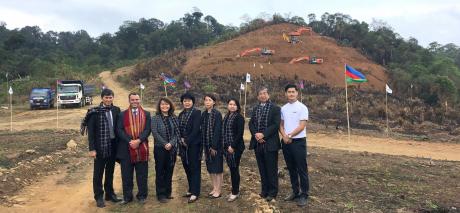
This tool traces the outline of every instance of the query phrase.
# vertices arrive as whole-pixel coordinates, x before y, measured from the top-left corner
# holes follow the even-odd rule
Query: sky
[[[45,32],[50,30],[57,31],[69,31],[86,30],[91,36],[96,37],[106,32],[113,33],[117,31],[119,26],[126,20],[137,21],[141,18],[155,18],[167,22],[180,19],[185,13],[192,12],[196,6],[205,16],[210,15],[217,19],[221,24],[238,26],[244,21],[242,17],[246,15],[252,18],[256,18],[264,14],[278,13],[284,16],[300,16],[307,20],[307,15],[314,12],[318,19],[326,12],[348,14],[354,19],[371,23],[373,19],[381,20],[387,23],[399,34],[406,39],[410,37],[416,38],[422,46],[426,47],[429,43],[436,41],[441,44],[453,43],[460,46],[460,0],[407,0],[403,1],[397,0],[376,1],[372,0],[339,0],[335,1],[327,0],[280,0],[276,1],[268,0],[235,0],[229,1],[207,0],[128,0],[29,0],[0,0],[0,21],[5,22],[8,29],[21,28],[25,26],[38,26]]]

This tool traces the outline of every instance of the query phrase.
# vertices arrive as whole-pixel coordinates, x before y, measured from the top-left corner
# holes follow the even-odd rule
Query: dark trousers
[[[187,177],[188,185],[188,192],[196,196],[200,196],[201,180],[201,148],[199,144],[197,145],[189,145],[187,150],[188,160],[184,158],[181,159]]]
[[[123,198],[125,201],[129,201],[133,200],[133,175],[135,170],[136,175],[136,179],[138,190],[136,197],[138,199],[146,199],[148,194],[148,188],[147,184],[148,174],[148,161],[143,162],[131,163],[129,159],[122,159],[120,163],[121,163],[122,180],[123,192]]]
[[[172,190],[172,179],[174,167],[175,162],[176,154],[172,155],[170,151],[167,150],[160,146],[155,146],[154,149],[155,168],[156,176],[155,184],[156,186],[156,194],[158,199],[166,198],[171,196]],[[171,158],[173,155],[173,159]]]
[[[94,197],[97,201],[97,199],[102,199],[104,194],[105,189],[106,196],[113,194],[114,194],[113,183],[113,176],[115,164],[115,160],[112,156],[111,158],[107,158],[101,159],[97,158],[94,160],[93,181],[93,187]],[[104,174],[105,171],[105,176],[104,185],[103,187],[102,185],[102,181]]]
[[[237,150],[236,150],[234,155],[235,165],[231,167],[227,161],[227,164],[229,167],[230,172],[231,176],[232,190],[232,194],[235,195],[239,194],[240,182],[240,175],[239,170],[240,160],[242,156],[243,151]]]
[[[255,148],[255,153],[261,179],[261,186],[262,190],[261,194],[264,196],[276,197],[278,192],[278,151],[266,151],[264,150],[258,151]]]
[[[282,149],[286,164],[288,169],[293,193],[304,197],[308,197],[309,187],[308,169],[307,165],[306,152],[306,138],[300,138],[298,139],[293,139],[292,144],[284,144]],[[299,186],[299,178],[300,180],[300,189]]]

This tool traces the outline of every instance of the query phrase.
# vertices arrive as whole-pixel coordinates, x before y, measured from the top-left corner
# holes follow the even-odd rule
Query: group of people
[[[101,93],[101,104],[91,109],[87,115],[87,124],[89,147],[89,155],[94,158],[93,186],[94,196],[98,207],[105,207],[104,196],[106,201],[117,202],[127,204],[133,201],[133,177],[135,173],[138,190],[136,197],[140,203],[145,203],[148,195],[149,134],[153,134],[153,154],[155,165],[155,180],[156,196],[160,203],[165,203],[172,198],[172,178],[177,156],[180,156],[188,182],[188,189],[183,196],[187,198],[189,203],[195,202],[201,194],[201,162],[204,161],[212,183],[212,190],[207,194],[210,199],[220,198],[222,194],[224,160],[229,168],[231,179],[231,192],[227,199],[230,203],[240,196],[240,175],[239,171],[240,161],[245,148],[243,137],[244,133],[245,120],[241,113],[241,106],[237,99],[232,98],[227,101],[227,111],[224,116],[216,109],[217,99],[212,93],[203,97],[204,108],[202,112],[196,108],[196,99],[191,93],[185,93],[180,98],[183,109],[176,117],[174,103],[166,97],[160,98],[156,107],[156,112],[153,116],[141,106],[139,94],[129,93],[129,108],[122,112],[119,107],[113,105],[114,92],[106,87]],[[288,103],[281,108],[271,101],[267,87],[259,88],[257,97],[259,102],[252,110],[249,126],[251,137],[249,149],[254,150],[261,179],[261,189],[260,196],[268,201],[275,199],[278,193],[278,152],[282,149],[292,185],[292,192],[283,200],[288,201],[296,201],[298,206],[305,206],[307,202],[309,187],[306,153],[306,123],[308,119],[308,108],[297,100],[298,86],[289,84],[284,88]],[[115,162],[119,162],[121,167],[123,199],[119,199],[113,190],[113,177]],[[104,184],[101,183],[105,172]]]

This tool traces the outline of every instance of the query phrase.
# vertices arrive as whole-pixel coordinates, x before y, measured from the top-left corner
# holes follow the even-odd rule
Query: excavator
[[[294,43],[294,44],[299,42],[299,38],[304,32],[308,32],[311,37],[312,33],[312,28],[310,27],[301,27],[295,31],[288,33],[289,34],[283,33],[283,39],[290,43]]]
[[[243,57],[253,52],[257,52],[261,55],[273,55],[275,54],[275,50],[273,50],[266,48],[250,48],[252,49],[248,49],[243,51],[239,54],[238,53],[237,57]]]
[[[293,58],[289,63],[289,64],[293,64],[303,61],[305,61],[310,64],[322,64],[324,62],[323,58],[317,58],[316,56],[312,56],[311,58],[308,56],[302,56],[304,57]]]

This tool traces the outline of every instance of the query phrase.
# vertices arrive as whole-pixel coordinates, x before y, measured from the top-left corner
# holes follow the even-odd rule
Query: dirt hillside
[[[348,64],[361,71],[367,76],[369,83],[363,84],[361,88],[373,90],[383,88],[387,79],[384,67],[376,64],[364,56],[355,49],[347,47],[338,46],[335,40],[313,33],[313,35],[302,34],[300,38],[301,42],[294,44],[289,43],[283,40],[282,32],[289,32],[294,31],[300,27],[290,24],[279,24],[266,27],[243,35],[231,40],[207,47],[189,51],[187,55],[187,62],[183,68],[182,72],[188,75],[196,74],[201,75],[205,75],[212,74],[225,76],[231,74],[235,74],[242,75],[248,72],[255,76],[260,76],[260,75],[273,77],[284,76],[292,79],[296,75],[301,79],[313,82],[317,84],[326,84],[332,87],[344,87],[344,64]],[[256,47],[272,49],[276,51],[273,56],[260,56],[255,53],[242,57],[236,57],[242,51]],[[324,59],[324,63],[320,65],[303,63],[289,64],[291,59],[303,56],[316,56]]]

